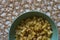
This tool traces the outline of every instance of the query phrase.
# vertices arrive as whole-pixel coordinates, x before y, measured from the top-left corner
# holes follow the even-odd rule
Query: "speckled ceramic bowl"
[[[18,24],[19,26],[19,24],[22,20],[28,18],[26,17],[31,17],[35,16],[42,17],[40,16],[44,17],[47,21],[48,19],[48,21],[51,25],[51,27],[53,31],[53,33],[51,37],[51,40],[58,40],[58,30],[55,24],[51,19],[51,18],[44,14],[40,12],[34,11],[29,11],[31,12],[26,12],[18,17],[17,16],[17,20],[16,18],[15,20],[11,26],[9,33],[9,40],[15,40],[15,29]]]

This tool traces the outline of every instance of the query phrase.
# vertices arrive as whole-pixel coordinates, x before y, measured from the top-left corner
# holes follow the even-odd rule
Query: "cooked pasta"
[[[47,19],[36,17],[32,17],[34,18],[27,18],[27,19],[22,21],[18,27],[17,25],[16,32],[16,40],[51,40],[51,36],[53,32],[52,31],[50,23],[46,20]]]

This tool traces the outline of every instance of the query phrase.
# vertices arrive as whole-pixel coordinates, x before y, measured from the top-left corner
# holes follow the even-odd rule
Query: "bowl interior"
[[[27,12],[20,16],[15,20],[11,26],[9,33],[9,40],[15,40],[15,27],[16,29],[17,25],[19,25],[19,24],[22,20],[27,18],[30,17],[36,16],[45,18],[47,21],[48,19],[48,21],[51,25],[52,31],[53,29],[53,33],[51,39],[52,40],[58,40],[58,33],[57,28],[55,24],[51,19],[51,18],[44,14],[40,12],[32,11],[31,12]]]

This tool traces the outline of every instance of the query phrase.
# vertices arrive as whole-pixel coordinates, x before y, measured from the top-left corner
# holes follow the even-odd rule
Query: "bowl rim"
[[[14,19],[10,27],[8,35],[8,40],[10,40],[10,32],[12,25],[18,17],[19,17],[29,12],[37,12],[41,13],[46,16],[48,16],[49,19],[51,19],[51,21],[53,21],[56,27],[57,31],[57,40],[58,40],[58,32],[59,34],[58,29],[56,23],[54,22],[55,21],[50,18],[52,17],[50,17],[43,12],[35,10],[29,10],[31,11],[21,13],[21,14]]]

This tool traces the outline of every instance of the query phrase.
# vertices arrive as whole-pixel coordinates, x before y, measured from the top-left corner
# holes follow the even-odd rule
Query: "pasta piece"
[[[42,40],[42,36],[40,36],[36,39],[38,40]]]
[[[47,27],[48,30],[52,30],[51,29],[50,25],[49,27]]]
[[[52,33],[51,29],[49,32],[48,30],[48,37],[50,37]]]
[[[47,40],[52,40],[49,38],[47,38]]]
[[[39,34],[42,35],[46,33],[43,31]]]
[[[45,23],[42,27],[42,29],[46,28],[47,27],[47,23]]]
[[[33,24],[36,24],[36,20],[35,21],[34,19]]]

